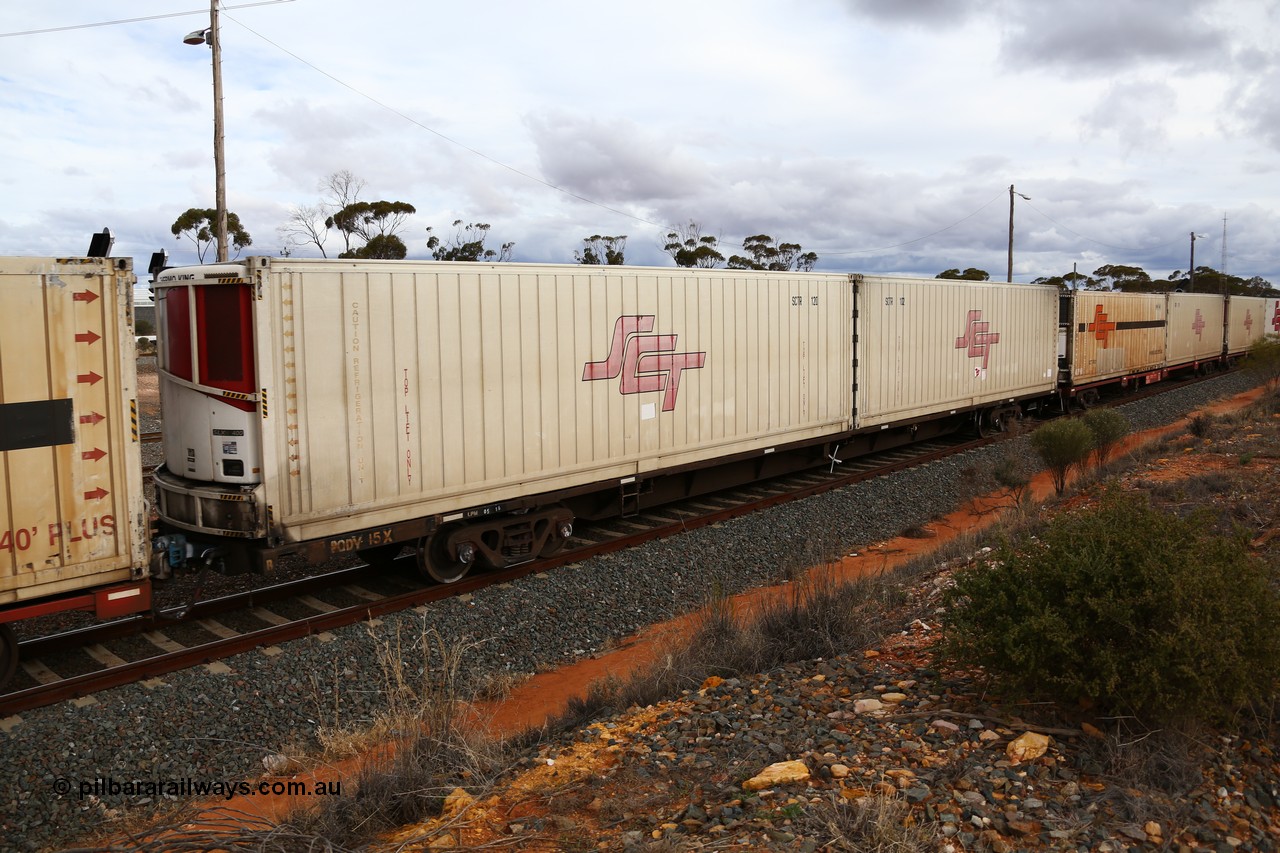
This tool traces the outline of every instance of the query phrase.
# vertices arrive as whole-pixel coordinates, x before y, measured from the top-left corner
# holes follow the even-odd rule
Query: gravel
[[[410,673],[422,669],[419,636],[427,628],[444,638],[472,641],[465,658],[470,674],[525,673],[552,667],[595,652],[641,627],[697,607],[714,587],[731,593],[780,579],[786,571],[890,537],[946,512],[975,489],[973,473],[987,470],[1007,452],[1029,457],[1026,440],[1020,438],[921,467],[474,594],[385,618],[379,627],[357,626],[335,632],[327,643],[314,638],[288,644],[283,654],[250,653],[226,660],[231,672],[221,675],[202,667],[99,694],[94,704],[61,703],[0,722],[0,850],[52,849],[114,830],[121,820],[149,816],[166,804],[123,794],[81,797],[81,788],[97,779],[213,782],[260,776],[264,756],[314,745],[317,728],[368,721],[382,703],[379,641],[397,646]],[[1249,377],[1236,373],[1121,407],[1136,430],[1169,423],[1197,406],[1253,386]]]

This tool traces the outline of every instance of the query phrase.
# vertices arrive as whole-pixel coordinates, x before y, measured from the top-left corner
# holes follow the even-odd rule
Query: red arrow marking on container
[[[93,412],[87,415],[83,415],[79,416],[79,422],[82,424],[86,424],[95,425],[106,419],[104,416],[96,412]]]
[[[110,494],[99,486],[96,490],[90,491],[84,493],[84,499],[87,500],[100,499]]]
[[[107,455],[106,451],[104,451],[98,448],[95,448],[91,451],[82,452],[82,459],[95,461],[99,460]]]
[[[78,301],[91,303],[100,297],[91,291],[73,292],[73,300]]]
[[[84,333],[79,333],[74,336],[76,342],[92,344],[101,339],[100,336],[91,331]]]
[[[90,373],[77,375],[77,382],[84,384],[88,384],[92,385],[95,384],[103,378],[99,375],[91,371]]]

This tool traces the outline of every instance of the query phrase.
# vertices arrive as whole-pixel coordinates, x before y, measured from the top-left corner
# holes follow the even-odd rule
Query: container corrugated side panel
[[[1169,367],[1191,362],[1217,358],[1222,355],[1224,343],[1225,300],[1222,295],[1199,293],[1169,293],[1167,357]]]
[[[259,365],[270,377],[268,398],[286,401],[285,418],[266,421],[276,469],[269,477],[269,500],[290,538],[305,539],[406,518],[678,466],[848,430],[852,400],[851,287],[847,276],[571,266],[405,263],[340,265],[276,260],[259,309]]]
[[[858,285],[858,402],[856,427],[863,428],[919,419],[953,409],[968,408],[1051,391],[1055,385],[1056,366],[1058,291],[1047,286],[867,276]]]
[[[1280,334],[1280,300],[1270,299],[1263,297],[1231,296],[1227,304],[1227,349],[1232,356],[1245,352],[1257,341],[1263,338],[1270,332]],[[1268,306],[1274,307],[1272,313],[1268,313]]]
[[[1165,363],[1167,295],[1086,291],[1080,291],[1075,295],[1074,306],[1072,381],[1076,385],[1162,368]]]
[[[128,261],[99,259],[0,258],[0,403],[5,431],[0,437],[0,472],[5,482],[0,494],[0,602],[20,601],[138,577],[145,573],[148,545],[136,420],[136,367],[131,324],[132,272]]]

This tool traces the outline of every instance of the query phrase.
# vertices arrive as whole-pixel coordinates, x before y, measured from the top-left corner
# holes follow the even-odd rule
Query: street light
[[[1012,183],[1009,188],[1010,198],[1009,221],[1008,256],[1008,267],[1007,282],[1012,282],[1013,259],[1014,210],[1014,199],[1015,195],[1027,200],[1031,197],[1016,191]]]
[[[1205,235],[1199,235],[1194,232],[1190,232],[1190,262],[1188,292],[1194,292],[1195,266],[1194,260],[1195,254],[1194,246],[1197,238],[1205,239]]]
[[[217,259],[219,263],[228,261],[227,234],[227,208],[226,204],[223,105],[221,70],[220,30],[218,16],[218,0],[211,0],[210,28],[190,32],[182,41],[190,45],[208,44],[212,51],[214,122],[215,194],[217,244]]]

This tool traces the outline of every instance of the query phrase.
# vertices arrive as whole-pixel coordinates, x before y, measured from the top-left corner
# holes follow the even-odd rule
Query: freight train
[[[988,433],[1030,413],[1045,415],[1093,403],[1107,386],[1133,388],[1185,370],[1217,369],[1280,327],[1280,300],[1195,294],[1063,293],[1053,286],[840,274],[560,265],[321,260],[251,257],[239,262],[157,270],[154,277],[165,460],[153,475],[159,530],[147,532],[139,471],[127,260],[3,259],[0,266],[0,438],[6,478],[0,546],[0,676],[17,662],[9,622],[61,609],[92,609],[105,616],[148,607],[150,579],[190,565],[267,573],[286,555],[317,563],[347,553],[381,564],[410,549],[424,575],[447,584],[478,567],[503,567],[554,554],[572,534],[575,522],[636,513],[643,508],[965,428]],[[32,344],[45,361],[29,369]]]

